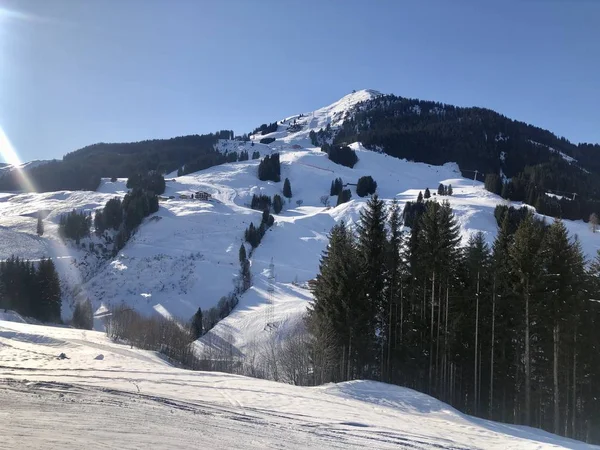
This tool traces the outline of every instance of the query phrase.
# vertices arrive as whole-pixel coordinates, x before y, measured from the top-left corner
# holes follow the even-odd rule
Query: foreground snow
[[[112,343],[102,333],[0,321],[0,449],[27,448],[252,448],[424,448],[483,449],[596,448],[531,428],[500,424],[463,415],[444,403],[412,390],[370,381],[356,381],[313,388],[299,387],[244,377],[211,372],[190,372],[172,367],[155,354]],[[70,358],[60,360],[55,357],[63,352]]]

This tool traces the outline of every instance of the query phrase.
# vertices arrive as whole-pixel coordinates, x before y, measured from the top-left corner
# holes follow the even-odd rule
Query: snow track
[[[114,448],[212,448],[359,449],[497,449],[590,448],[584,444],[530,428],[506,425],[466,416],[437,400],[412,390],[376,382],[358,381],[312,388],[299,387],[215,372],[191,372],[171,367],[156,354],[113,343],[102,333],[0,321],[0,449],[31,448],[91,449]],[[60,352],[66,353],[69,359],[56,359]],[[96,359],[100,350],[104,358]],[[42,355],[31,360],[30,355]]]

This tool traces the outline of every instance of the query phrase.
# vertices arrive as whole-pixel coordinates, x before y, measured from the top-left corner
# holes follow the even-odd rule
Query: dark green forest
[[[472,178],[478,172],[480,182],[488,173],[490,190],[512,201],[523,201],[539,209],[540,213],[562,218],[587,220],[592,213],[600,214],[600,144],[575,144],[546,130],[508,118],[491,110],[477,107],[463,108],[436,102],[405,98],[392,95],[382,95],[357,105],[351,115],[346,119],[337,133],[328,128],[311,134],[313,144],[331,148],[326,142],[334,135],[334,146],[342,146],[359,140],[367,148],[410,160],[438,165],[448,162],[458,163],[465,177]],[[546,192],[566,197],[560,201],[547,196]],[[511,180],[503,186],[501,174]],[[569,163],[563,155],[577,159]]]
[[[362,211],[355,230],[341,222],[331,230],[328,247],[321,257],[319,274],[312,285],[315,300],[306,323],[313,337],[311,349],[316,384],[357,379],[372,379],[402,385],[430,394],[469,414],[504,422],[529,425],[588,442],[600,443],[600,385],[597,381],[600,364],[600,253],[591,266],[587,266],[578,241],[570,236],[560,219],[550,224],[506,210],[497,210],[502,222],[493,245],[488,245],[483,234],[473,234],[465,247],[460,245],[459,227],[449,203],[419,199],[406,205],[404,216],[410,219],[411,233],[403,232],[403,215],[395,201],[388,207],[374,195]]]
[[[216,133],[185,136],[168,139],[159,139],[128,143],[100,143],[88,146],[65,155],[62,160],[56,160],[29,170],[26,174],[38,192],[45,192],[63,190],[96,190],[102,177],[119,177],[128,178],[140,173],[155,171],[161,174],[168,173],[185,167],[185,174],[211,167],[226,162],[226,157],[213,149],[218,139],[231,138],[233,133],[230,129]],[[0,191],[16,191],[24,189],[20,173],[15,172],[0,178]]]

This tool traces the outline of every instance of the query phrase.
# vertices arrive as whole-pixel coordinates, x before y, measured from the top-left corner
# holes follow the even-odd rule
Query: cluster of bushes
[[[252,158],[253,160],[258,159],[260,159],[260,152],[258,151],[254,151],[252,154]]]
[[[356,192],[359,197],[364,197],[368,195],[371,195],[375,193],[377,188],[377,184],[374,179],[370,176],[364,176],[359,178],[357,185]]]
[[[321,150],[327,153],[330,160],[337,164],[339,164],[351,168],[358,162],[358,158],[354,150],[347,146],[331,145],[327,144],[323,144]]]
[[[437,194],[441,196],[445,196],[446,195],[450,196],[453,195],[453,189],[450,183],[448,186],[441,183],[438,187]]]
[[[263,160],[260,163],[258,169],[258,178],[262,181],[269,181],[280,182],[280,160],[279,153],[274,153],[274,154],[265,156]]]
[[[269,124],[263,124],[255,129],[253,130],[252,134],[256,134],[261,133],[259,134],[264,135],[277,131],[278,127],[277,121]]]
[[[0,309],[11,309],[24,316],[34,318],[43,322],[60,322],[61,314],[61,304],[62,300],[60,282],[53,261],[49,259],[43,259],[36,263],[12,256],[6,260],[0,263]]]
[[[266,144],[266,145],[270,144],[276,140],[275,138],[270,137],[268,138],[262,138],[260,141],[261,144]]]
[[[82,238],[89,236],[92,221],[91,214],[84,212],[80,212],[73,210],[74,211],[61,215],[59,221],[59,236],[64,239],[70,239],[75,240],[76,244],[79,245]]]
[[[145,173],[142,172],[135,174],[128,178],[126,185],[128,189],[142,189],[160,195],[164,193],[166,186],[164,177],[158,171],[149,171]]]

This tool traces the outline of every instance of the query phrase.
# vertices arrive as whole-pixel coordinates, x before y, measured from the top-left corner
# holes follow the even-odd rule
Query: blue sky
[[[0,125],[23,160],[60,157],[65,153],[95,142],[131,141],[231,129],[241,134],[263,123],[321,107],[356,89],[371,88],[387,93],[467,106],[477,105],[491,108],[510,117],[544,127],[575,142],[600,142],[600,0],[445,1],[259,0],[162,0],[0,0]]]

